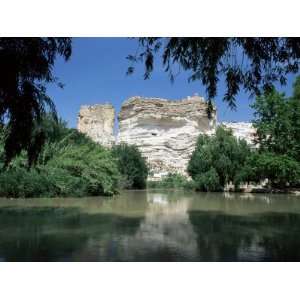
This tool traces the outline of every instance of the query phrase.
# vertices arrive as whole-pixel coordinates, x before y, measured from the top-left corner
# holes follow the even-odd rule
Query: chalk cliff
[[[194,96],[178,101],[169,101],[165,99],[133,97],[124,102],[119,113],[119,129],[118,142],[124,142],[137,145],[142,153],[147,159],[151,169],[150,179],[157,179],[171,172],[186,174],[186,169],[188,161],[195,147],[196,140],[200,133],[211,134],[214,132],[216,124],[216,114],[213,110],[211,118],[208,118],[207,109],[207,104],[204,99],[198,96]]]
[[[86,134],[90,137],[96,142],[109,147],[115,142],[115,138],[113,133],[115,116],[115,111],[113,106],[109,104],[96,104],[98,105],[86,106],[81,106],[78,117],[78,122],[77,129],[81,132]]]
[[[254,146],[254,139],[256,131],[252,124],[253,123],[245,122],[223,122],[220,124],[227,128],[232,130],[233,135],[237,138],[244,139],[248,142],[247,143]]]
[[[88,135],[95,141],[105,146],[109,147],[115,143],[119,143],[123,142],[137,145],[142,154],[148,161],[150,168],[150,174],[149,179],[154,180],[161,178],[171,172],[181,173],[186,176],[186,168],[191,155],[195,148],[197,138],[201,133],[210,135],[214,133],[217,125],[216,118],[216,110],[214,109],[210,118],[208,117],[207,108],[207,104],[202,97],[194,96],[177,101],[173,101],[157,98],[151,98],[133,97],[127,100],[123,103],[118,117],[119,123],[119,132],[116,138],[113,133],[114,129],[115,111],[112,105],[108,104],[100,104],[89,106],[82,106],[79,113],[78,120],[78,130]],[[248,143],[253,144],[253,139],[255,134],[255,130],[251,123],[241,122],[224,122],[219,124],[230,128],[235,136],[239,138],[244,138]]]

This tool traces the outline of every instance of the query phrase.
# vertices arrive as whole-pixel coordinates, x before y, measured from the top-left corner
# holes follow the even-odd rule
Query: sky
[[[206,97],[205,87],[199,82],[188,82],[189,72],[181,72],[176,78],[174,83],[171,83],[167,74],[163,71],[160,58],[155,59],[154,72],[149,80],[143,80],[143,73],[144,69],[142,64],[138,64],[133,75],[127,76],[126,72],[130,62],[125,58],[130,54],[134,54],[137,48],[137,41],[133,39],[121,38],[73,38],[72,55],[69,61],[67,62],[60,58],[57,59],[53,70],[54,73],[64,85],[63,90],[53,83],[48,87],[47,91],[55,103],[59,116],[68,122],[68,126],[72,127],[76,127],[78,113],[81,105],[86,105],[106,103],[111,103],[115,108],[118,114],[123,101],[133,96],[155,97],[175,100],[185,98],[196,93],[200,96]],[[226,121],[251,121],[253,118],[253,111],[249,106],[255,99],[249,99],[249,95],[242,92],[239,93],[236,98],[237,109],[234,111],[230,109],[226,103],[222,101],[225,91],[225,84],[220,80],[218,87],[218,93],[215,99],[215,103],[217,107],[217,118],[219,122]],[[295,76],[289,76],[287,85],[283,87],[279,86],[277,88],[288,95],[292,94],[292,84]],[[117,122],[115,130],[117,131]]]

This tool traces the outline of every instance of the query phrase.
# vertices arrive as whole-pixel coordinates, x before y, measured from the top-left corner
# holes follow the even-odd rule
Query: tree
[[[268,183],[270,187],[275,188],[284,188],[289,185],[293,185],[298,184],[300,177],[300,164],[294,159],[286,155],[282,155],[269,152],[265,152],[261,153],[255,152],[248,156],[245,165],[241,169],[237,177],[236,182],[249,182],[260,183],[263,179],[268,179]]]
[[[195,149],[188,164],[188,172],[195,182],[198,189],[207,191],[224,189],[225,185],[231,182],[234,182],[237,175],[245,163],[246,159],[250,154],[251,152],[250,148],[244,140],[238,140],[233,136],[231,131],[230,131],[219,125],[214,136],[200,135],[197,142]]]
[[[279,82],[284,85],[287,80],[286,75],[290,73],[296,74],[299,70],[300,56],[300,38],[294,38],[186,38],[138,38],[138,47],[136,53],[127,57],[133,63],[128,69],[128,75],[134,71],[134,63],[139,62],[143,62],[145,66],[144,78],[149,79],[154,67],[154,61],[155,55],[162,54],[162,63],[172,82],[176,76],[173,70],[174,65],[179,68],[190,72],[189,80],[194,81],[199,80],[206,87],[209,100],[210,108],[212,108],[211,101],[217,95],[217,84],[220,79],[224,77],[227,85],[227,90],[224,96],[224,100],[233,108],[235,107],[235,97],[241,89],[256,95],[260,95],[263,90],[270,90],[275,82]]]
[[[277,188],[284,188],[290,185],[295,185],[299,184],[300,176],[300,95],[300,77],[297,77],[294,84],[294,89],[292,97],[288,98],[282,93],[277,92],[274,88],[258,97],[252,106],[255,110],[255,119],[253,124],[256,129],[256,133],[255,142],[259,145],[258,150],[252,153],[247,159],[245,164],[241,169],[236,179],[236,183],[243,182],[254,182],[258,183],[267,178],[270,186]]]
[[[118,144],[120,145],[115,145],[112,149],[113,156],[117,159],[120,173],[121,173],[123,182],[123,188],[132,189],[130,188],[138,189],[142,189],[146,187],[146,182],[148,174],[148,167],[145,160],[138,149],[135,145],[129,145],[124,143]]]
[[[71,38],[0,38],[0,123],[7,123],[7,130],[5,138],[5,165],[7,166],[11,160],[19,154],[22,150],[26,150],[28,154],[29,166],[35,161],[45,141],[45,136],[43,130],[39,126],[43,117],[48,110],[56,117],[55,105],[46,93],[46,84],[56,82],[61,86],[52,72],[55,60],[58,55],[62,56],[66,60],[70,59],[71,52]]]
[[[268,92],[266,92],[261,96],[257,97],[255,102],[252,106],[255,110],[253,124],[257,132],[255,140],[259,147],[259,152],[272,152],[281,155],[286,155],[300,161],[300,96],[299,92],[300,88],[300,76],[295,80],[293,96],[291,98],[287,98],[284,94],[278,92],[274,89]]]

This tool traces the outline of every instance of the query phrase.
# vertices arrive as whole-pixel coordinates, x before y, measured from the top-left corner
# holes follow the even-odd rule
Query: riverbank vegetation
[[[125,143],[121,143],[112,147],[112,153],[117,162],[118,168],[120,172],[121,176],[120,183],[120,187],[126,189],[145,189],[146,185],[148,173],[148,167],[146,161],[142,156],[138,148],[134,145],[129,145]]]
[[[192,189],[193,187],[193,183],[190,179],[189,181],[186,176],[176,173],[169,173],[160,180],[158,181],[148,181],[147,184],[147,188],[152,189],[179,189],[177,188]]]
[[[239,140],[234,137],[231,132],[220,126],[216,129],[216,134],[212,136],[200,135],[197,142],[196,147],[189,162],[187,171],[194,181],[196,190],[209,191],[221,191],[225,186],[231,182],[234,182],[239,175],[240,170],[245,166],[246,158],[250,155],[251,149],[244,140]]]
[[[61,119],[57,123],[50,114],[42,121],[43,131],[45,134],[45,143],[41,150],[40,154],[34,164],[30,165],[27,158],[27,154],[24,150],[5,168],[5,161],[4,140],[7,128],[3,127],[1,130],[0,145],[0,196],[5,197],[39,197],[111,195],[116,194],[120,188],[143,188],[146,183],[147,174],[148,170],[145,161],[140,154],[136,147],[132,146],[122,145],[114,147],[113,150],[106,149],[100,145],[93,142],[90,138],[74,129],[69,129]]]

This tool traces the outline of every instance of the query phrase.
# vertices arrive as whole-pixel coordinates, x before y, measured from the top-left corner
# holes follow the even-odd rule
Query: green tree
[[[231,107],[235,107],[235,97],[240,90],[243,89],[251,94],[260,95],[263,90],[270,90],[275,82],[279,82],[284,85],[287,80],[287,74],[291,73],[295,74],[299,71],[300,55],[300,38],[248,38],[240,37],[236,38],[232,37],[228,38],[191,38],[187,37],[157,38],[150,37],[148,38],[138,38],[138,47],[136,53],[127,57],[133,63],[128,69],[129,74],[134,71],[134,63],[142,61],[145,65],[144,79],[149,79],[154,67],[154,60],[155,56],[161,55],[162,59],[162,63],[172,82],[175,77],[173,68],[174,66],[186,71],[190,72],[189,80],[194,81],[200,81],[207,89],[208,98],[213,100],[217,93],[217,84],[219,80],[225,78],[227,89],[224,96],[224,100],[228,102]]]
[[[112,152],[115,158],[117,159],[120,172],[122,176],[122,184],[123,188],[134,189],[142,189],[146,187],[146,182],[148,174],[148,167],[145,158],[143,158],[138,148],[134,145],[129,145],[124,143],[120,143],[122,144],[116,145],[112,148]]]
[[[250,182],[259,183],[263,180],[268,179],[268,185],[272,188],[284,188],[288,186],[292,186],[298,183],[300,178],[300,164],[294,159],[286,155],[282,155],[269,152],[265,152],[261,153],[257,152],[253,152],[247,159],[245,164],[241,170],[236,178],[238,183],[243,182]]]
[[[188,164],[188,172],[195,182],[198,189],[203,190],[219,190],[224,188],[227,183],[234,182],[240,169],[245,163],[247,156],[249,156],[251,152],[250,148],[247,144],[246,141],[237,139],[233,136],[231,131],[230,131],[219,125],[214,136],[200,135],[197,142],[195,149]]]
[[[57,56],[61,56],[66,60],[70,59],[71,51],[71,38],[0,38],[0,123],[7,122],[7,129],[4,148],[5,152],[5,166],[24,149],[28,154],[29,166],[33,163],[40,152],[45,140],[45,134],[42,129],[38,127],[46,112],[49,111],[56,117],[55,105],[46,92],[46,83],[57,83],[61,86],[52,72],[55,60]]]
[[[217,172],[214,167],[211,167],[209,170],[196,176],[194,180],[196,189],[202,191],[221,191],[224,187],[221,186],[220,182],[220,178]]]
[[[264,152],[266,151],[281,155],[287,155],[299,161],[300,161],[300,96],[299,92],[300,88],[300,76],[295,80],[293,96],[291,98],[287,98],[284,94],[278,92],[274,89],[265,93],[261,96],[257,97],[255,102],[252,106],[255,110],[255,118],[253,124],[257,131],[256,138],[256,142],[259,146],[259,151]]]

